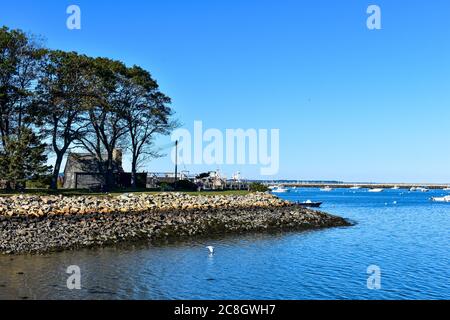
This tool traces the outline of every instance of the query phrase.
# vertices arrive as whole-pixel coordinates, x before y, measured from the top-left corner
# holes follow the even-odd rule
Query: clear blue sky
[[[95,56],[106,56],[142,66],[151,71],[165,93],[172,97],[177,116],[186,128],[192,128],[194,120],[202,120],[207,128],[279,128],[281,136],[280,173],[274,178],[309,179],[334,179],[352,181],[450,182],[450,2],[446,0],[419,0],[375,1],[352,0],[330,1],[222,0],[96,1],[88,0],[2,1],[0,7],[0,24],[45,36],[48,47],[76,51]],[[66,7],[71,4],[78,4],[82,11],[82,30],[72,32],[66,28]],[[382,30],[371,31],[366,28],[366,10],[369,4],[378,4],[382,11]],[[245,177],[258,178],[259,167],[251,166],[231,167],[221,166],[221,170],[229,174],[239,168]],[[148,166],[151,171],[167,171],[173,169],[167,157],[153,162]],[[190,166],[187,170],[196,171],[216,168]],[[160,144],[168,143],[169,139],[161,139]]]

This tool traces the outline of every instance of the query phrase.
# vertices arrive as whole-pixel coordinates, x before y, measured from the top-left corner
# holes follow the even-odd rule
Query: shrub
[[[181,180],[177,182],[177,184],[176,189],[182,191],[197,191],[197,185],[194,183],[188,180]],[[172,187],[175,187],[174,183],[173,185],[172,183]]]
[[[45,175],[33,180],[30,180],[26,182],[26,188],[29,189],[46,189],[50,186],[51,180],[51,175]]]
[[[160,190],[164,192],[167,191],[173,191],[174,189],[171,185],[165,182],[163,182],[159,184]]]
[[[269,190],[267,186],[261,183],[251,183],[249,187],[249,190],[252,192],[267,192]]]

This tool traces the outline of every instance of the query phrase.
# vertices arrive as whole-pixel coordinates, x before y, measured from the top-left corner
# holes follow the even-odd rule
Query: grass
[[[23,192],[5,191],[0,191],[0,197],[6,197],[23,194],[30,195],[36,195],[40,196],[51,195],[76,196],[109,196],[107,195],[118,196],[126,193],[141,194],[158,194],[164,192],[159,190],[142,189],[136,190],[117,190],[107,193],[95,192],[91,192],[88,190],[59,190],[55,191],[46,189],[27,189]],[[222,191],[203,191],[199,192],[191,191],[176,191],[183,193],[196,196],[204,196],[227,195],[245,195],[251,193],[245,190],[226,190]]]

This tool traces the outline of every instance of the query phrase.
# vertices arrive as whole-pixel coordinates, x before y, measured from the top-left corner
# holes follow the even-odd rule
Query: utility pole
[[[177,188],[178,172],[178,139],[175,143],[176,152],[175,155],[175,181],[174,185],[175,191]]]

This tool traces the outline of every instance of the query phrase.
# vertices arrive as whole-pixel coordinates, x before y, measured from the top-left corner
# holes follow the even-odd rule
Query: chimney
[[[112,158],[113,156],[113,160],[120,168],[122,165],[122,150],[118,149],[115,149],[114,148]]]

